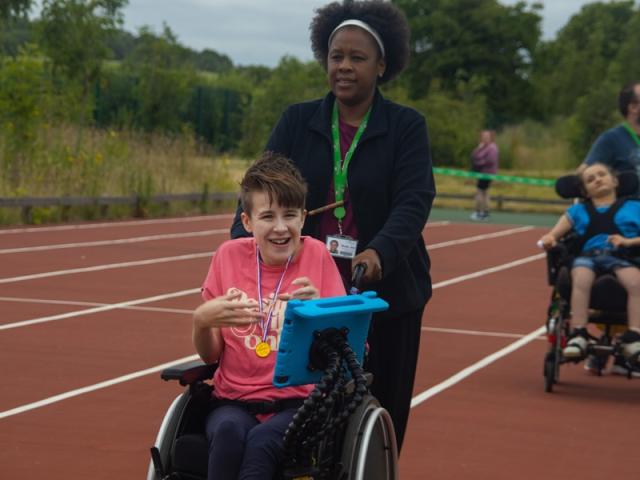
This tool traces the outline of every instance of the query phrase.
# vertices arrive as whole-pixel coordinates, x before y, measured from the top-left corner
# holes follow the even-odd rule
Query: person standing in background
[[[495,132],[488,130],[483,130],[480,135],[480,143],[473,151],[471,157],[472,171],[479,173],[497,174],[499,158],[499,151],[495,141]],[[488,219],[489,215],[489,195],[488,190],[491,183],[491,179],[480,178],[477,182],[477,188],[475,196],[475,210],[471,215],[471,219],[479,221]]]

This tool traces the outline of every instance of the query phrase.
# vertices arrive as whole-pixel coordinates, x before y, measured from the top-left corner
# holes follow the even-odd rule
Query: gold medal
[[[270,354],[271,350],[270,345],[266,342],[262,341],[256,345],[255,352],[257,356],[261,358],[265,358]]]

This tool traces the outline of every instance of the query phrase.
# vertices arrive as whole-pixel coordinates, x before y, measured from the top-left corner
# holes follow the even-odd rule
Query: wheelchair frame
[[[567,281],[565,277],[569,276],[570,264],[573,258],[569,252],[572,248],[575,240],[575,234],[569,234],[559,242],[557,246],[547,252],[548,282],[553,288],[550,303],[547,314],[547,335],[550,345],[549,349],[544,358],[543,374],[545,391],[550,393],[559,381],[560,365],[567,363],[579,363],[585,358],[568,359],[563,356],[562,351],[566,344],[570,329],[570,310],[569,297],[567,291],[561,291],[559,284]],[[625,307],[622,311],[598,309],[590,309],[588,323],[596,324],[602,330],[602,334],[587,349],[587,356],[592,356],[596,369],[597,375],[601,375],[607,364],[609,357],[620,355],[620,344],[615,338],[614,328],[627,326],[626,308],[626,293],[620,286],[617,301],[625,303]],[[597,283],[612,282],[618,283],[613,274],[606,274],[598,277],[594,283],[594,290]],[[633,372],[637,370],[638,365],[632,365],[625,361],[627,369],[627,377],[632,378]],[[592,297],[591,302],[593,307],[594,300]]]
[[[204,401],[210,398],[211,386],[206,382],[213,377],[215,366],[196,361],[162,371],[161,378],[167,381],[177,381],[187,389],[176,397],[168,409],[162,422],[154,445],[151,449],[152,459],[148,467],[147,480],[206,480],[207,444],[204,435]],[[309,475],[309,470],[301,469],[299,473],[282,478],[349,480],[398,480],[397,447],[392,421],[388,412],[368,393],[350,417],[348,422],[331,437],[323,439],[318,451],[331,453],[327,459],[320,458],[317,463],[321,466],[329,462],[330,474],[316,469],[315,474]],[[187,447],[198,451],[200,463],[185,470],[184,461],[178,459]],[[355,386],[352,381],[345,386],[348,401]],[[367,383],[371,383],[371,375],[367,373]],[[180,438],[189,440],[181,443]]]

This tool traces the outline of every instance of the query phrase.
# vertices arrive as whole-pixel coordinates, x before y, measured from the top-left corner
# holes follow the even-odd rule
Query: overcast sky
[[[177,36],[180,43],[196,50],[209,48],[229,56],[236,65],[259,64],[274,67],[283,55],[292,55],[303,61],[312,59],[309,40],[308,27],[315,9],[329,2],[325,0],[129,0],[129,5],[124,9],[125,29],[135,33],[142,25],[148,25],[159,34],[164,21]],[[580,10],[582,5],[593,2],[582,0],[547,0],[539,2],[544,4],[543,17],[543,35],[545,39],[553,38],[558,29],[565,25],[569,18]],[[500,0],[504,4],[515,4],[518,0]]]
[[[274,67],[283,55],[291,55],[305,61],[313,58],[310,48],[308,27],[315,9],[329,2],[324,0],[129,0],[129,5],[124,9],[125,29],[134,32],[143,25],[148,25],[159,34],[164,21],[177,36],[180,43],[197,50],[209,48],[229,56],[236,65],[259,64]],[[580,10],[581,6],[591,2],[584,0],[547,0],[539,2],[544,4],[543,17],[543,35],[545,39],[553,38],[558,29],[565,25],[569,18]],[[515,4],[518,0],[500,0],[504,4]]]

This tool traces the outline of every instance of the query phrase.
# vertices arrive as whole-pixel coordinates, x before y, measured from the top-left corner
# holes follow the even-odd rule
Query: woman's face
[[[346,26],[336,32],[329,46],[327,65],[327,72],[329,84],[332,92],[341,103],[348,106],[356,106],[371,100],[377,84],[377,78],[384,73],[385,65],[384,60],[380,56],[379,48],[371,35],[363,29],[353,26]]]

